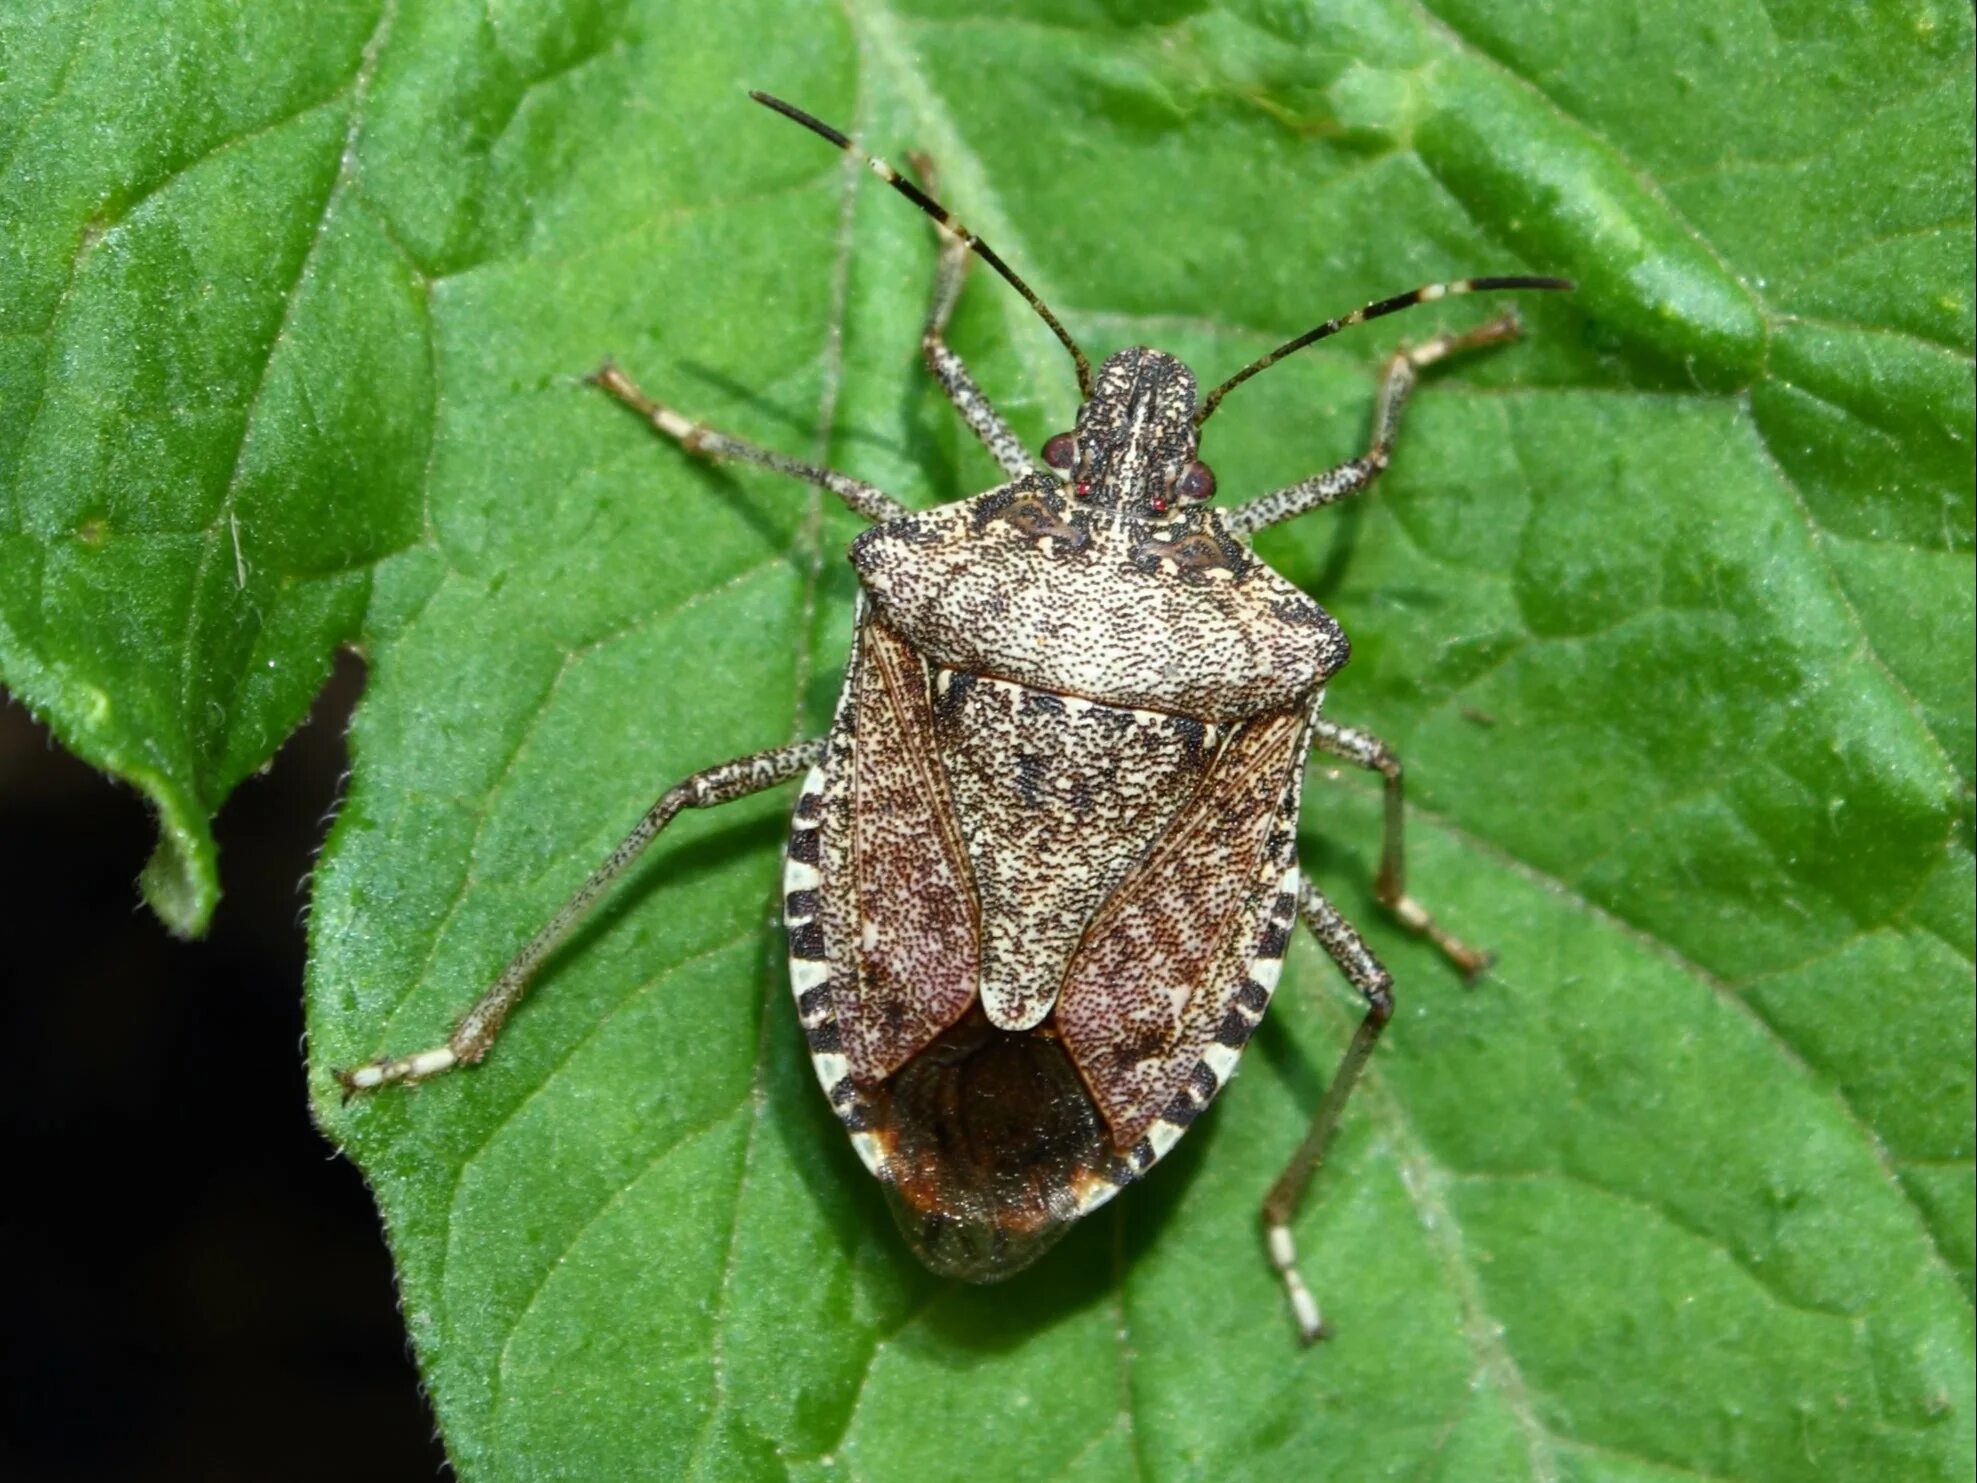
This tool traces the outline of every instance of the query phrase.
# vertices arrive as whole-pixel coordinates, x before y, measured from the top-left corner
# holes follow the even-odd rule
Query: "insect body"
[[[1416,371],[1453,350],[1514,336],[1509,317],[1396,355],[1381,387],[1373,445],[1363,457],[1229,512],[1209,507],[1215,478],[1198,456],[1199,430],[1226,392],[1282,356],[1357,321],[1478,288],[1567,288],[1560,280],[1510,277],[1431,286],[1318,326],[1199,398],[1194,374],[1173,356],[1142,346],[1115,353],[1094,373],[1071,337],[1008,265],[912,183],[870,158],[866,163],[940,223],[943,252],[924,342],[930,368],[1010,478],[972,499],[913,513],[870,485],[728,438],[652,400],[609,365],[597,382],[691,452],[764,464],[829,489],[872,522],[849,551],[861,588],[851,657],[833,724],[826,736],[709,769],[670,789],[460,1023],[445,1046],[342,1073],[351,1092],[425,1077],[483,1057],[539,962],[681,808],[713,806],[805,773],[785,858],[785,912],[792,988],[819,1082],[918,1255],[935,1270],[977,1282],[1010,1276],[1161,1158],[1226,1083],[1269,1001],[1292,930],[1303,919],[1369,1005],[1301,1147],[1264,1205],[1268,1245],[1307,1341],[1324,1327],[1297,1269],[1288,1223],[1392,1005],[1390,979],[1355,931],[1299,873],[1295,841],[1304,760],[1314,749],[1382,772],[1389,804],[1380,898],[1472,973],[1484,958],[1441,930],[1403,888],[1399,763],[1379,740],[1321,716],[1324,687],[1350,650],[1333,617],[1255,557],[1245,538],[1254,530],[1365,489],[1383,468]],[[1083,397],[1076,424],[1031,459],[943,339],[971,252],[989,262],[1036,308],[1074,357]],[[855,154],[847,138],[777,99],[757,99]]]

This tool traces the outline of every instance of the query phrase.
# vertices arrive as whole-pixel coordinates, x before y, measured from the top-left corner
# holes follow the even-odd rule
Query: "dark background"
[[[271,772],[242,785],[217,819],[224,898],[205,941],[175,942],[141,903],[134,883],[155,838],[151,814],[139,796],[67,756],[21,707],[0,695],[0,921],[6,925],[6,991],[0,995],[0,1254],[1,1476],[14,1481],[86,1479],[432,1479],[445,1469],[399,1321],[388,1253],[363,1181],[313,1129],[304,1092],[301,1007],[307,874],[327,828],[345,765],[344,730],[362,680],[361,663],[346,655],[310,721],[281,751]]]

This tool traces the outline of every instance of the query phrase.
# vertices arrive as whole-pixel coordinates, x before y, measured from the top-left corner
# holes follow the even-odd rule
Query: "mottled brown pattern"
[[[1071,954],[1094,911],[1189,797],[1220,743],[1222,730],[1171,715],[1092,705],[1010,683],[944,673],[935,676],[936,737],[976,880],[982,928],[980,994],[990,1022],[1006,1029],[1027,1028],[1049,1014]]]
[[[1056,1022],[1121,1148],[1138,1139],[1186,1083],[1201,1053],[1228,1014],[1258,943],[1257,928],[1275,897],[1279,863],[1268,856],[1267,843],[1302,753],[1307,717],[1295,712],[1261,718],[1244,727],[1224,746],[1220,759],[1182,814],[1113,894],[1084,937],[1064,981]]]
[[[793,979],[807,954],[822,951],[830,990],[798,1001],[818,1073],[861,1154],[885,1182],[906,1237],[935,1269],[981,1281],[1008,1275],[1038,1256],[1075,1217],[1151,1166],[1220,1086],[1201,1056],[1232,1014],[1249,1030],[1268,995],[1247,978],[1259,949],[1280,951],[1281,929],[1269,919],[1292,861],[1304,712],[1270,715],[1236,728],[1160,711],[1111,707],[982,675],[934,669],[864,603],[820,785],[802,798],[790,858],[816,865],[816,882],[789,890]],[[1152,975],[1171,979],[1164,1013],[1137,1002]],[[1069,984],[1078,1002],[1056,1003]]]
[[[845,1052],[858,1081],[877,1081],[895,1070],[963,1014],[975,998],[980,970],[978,911],[967,858],[936,751],[923,663],[904,642],[876,622],[866,625],[855,683],[858,735],[851,792],[852,863],[858,901],[855,990],[836,1006]]]
[[[1121,508],[1083,507],[1051,475],[1038,475],[969,500],[920,513],[864,532],[851,553],[869,599],[894,631],[911,635],[919,652],[941,667],[1002,678],[1058,694],[1224,722],[1296,707],[1346,659],[1349,646],[1329,614],[1259,561],[1245,560],[1241,575],[1220,569],[1179,572],[1150,551],[1196,533],[1241,553],[1213,509],[1191,509],[1167,519],[1140,518]],[[1033,498],[1085,537],[1081,543],[1004,519],[977,520],[985,508],[1006,508],[1012,493]]]

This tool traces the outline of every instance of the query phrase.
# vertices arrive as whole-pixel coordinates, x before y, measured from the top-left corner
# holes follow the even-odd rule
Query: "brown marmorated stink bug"
[[[1387,465],[1399,418],[1419,371],[1455,351],[1514,339],[1512,315],[1402,351],[1387,362],[1364,455],[1227,512],[1209,507],[1215,477],[1197,457],[1198,432],[1230,390],[1289,354],[1365,320],[1472,290],[1571,288],[1555,277],[1486,277],[1422,287],[1325,322],[1245,367],[1202,398],[1186,365],[1152,347],[1118,351],[1094,373],[1072,336],[1012,269],[923,190],[828,126],[775,97],[754,98],[852,154],[937,222],[941,255],[922,345],[932,373],[1010,481],[960,502],[912,513],[876,487],[718,433],[649,398],[609,363],[593,380],[694,455],[756,463],[825,488],[872,524],[849,548],[861,588],[845,682],[827,735],[708,768],[669,788],[465,1015],[443,1046],[338,1073],[349,1093],[424,1079],[485,1057],[538,966],[682,809],[712,807],[805,775],[786,851],[784,908],[792,989],[819,1081],[861,1159],[882,1184],[907,1242],[934,1271],[982,1283],[1010,1276],[1160,1160],[1227,1082],[1270,999],[1293,926],[1301,918],[1369,1006],[1297,1150],[1262,1205],[1268,1250],[1307,1343],[1325,1332],[1317,1304],[1298,1273],[1289,1226],[1349,1094],[1392,1011],[1391,978],[1355,930],[1299,872],[1295,844],[1304,762],[1313,750],[1381,773],[1387,802],[1378,899],[1472,975],[1486,959],[1441,929],[1404,888],[1401,763],[1377,737],[1321,716],[1324,688],[1350,651],[1335,619],[1256,557],[1246,536],[1367,489]],[[1023,295],[1073,357],[1082,401],[1074,429],[1049,438],[1035,462],[943,339],[972,251]]]

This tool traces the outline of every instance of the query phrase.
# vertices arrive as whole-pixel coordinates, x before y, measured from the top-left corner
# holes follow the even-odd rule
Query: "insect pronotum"
[[[1391,978],[1359,934],[1298,871],[1296,829],[1305,759],[1313,750],[1381,773],[1387,809],[1377,899],[1470,975],[1488,959],[1444,930],[1405,887],[1401,763],[1380,739],[1321,715],[1324,687],[1350,650],[1334,618],[1254,556],[1251,533],[1366,490],[1387,466],[1402,411],[1421,370],[1455,352],[1515,338],[1512,315],[1393,354],[1379,382],[1370,446],[1357,458],[1227,511],[1210,507],[1216,479],[1197,455],[1200,431],[1228,393],[1285,356],[1360,322],[1475,290],[1571,288],[1560,278],[1507,276],[1431,284],[1330,319],[1254,361],[1198,399],[1194,374],[1169,353],[1132,346],[1093,369],[1070,333],[1011,267],[920,187],[807,113],[759,92],[755,99],[853,155],[936,221],[941,251],[922,344],[933,375],[1009,479],[966,500],[914,513],[874,486],[711,430],[647,395],[609,362],[592,380],[692,455],[758,464],[829,490],[871,524],[849,549],[860,585],[851,655],[833,724],[824,735],[708,768],[670,787],[435,1048],[338,1072],[350,1094],[483,1060],[538,967],[682,809],[712,807],[805,775],[785,855],[784,902],[792,990],[820,1084],[919,1257],[937,1271],[979,1282],[1009,1277],[1161,1158],[1227,1082],[1270,999],[1294,925],[1303,921],[1368,1005],[1300,1145],[1263,1202],[1266,1247],[1307,1343],[1326,1329],[1298,1267],[1290,1225],[1350,1093],[1392,1012]],[[1038,312],[1072,357],[1081,391],[1077,421],[1031,457],[944,338],[971,254],[985,261]]]

